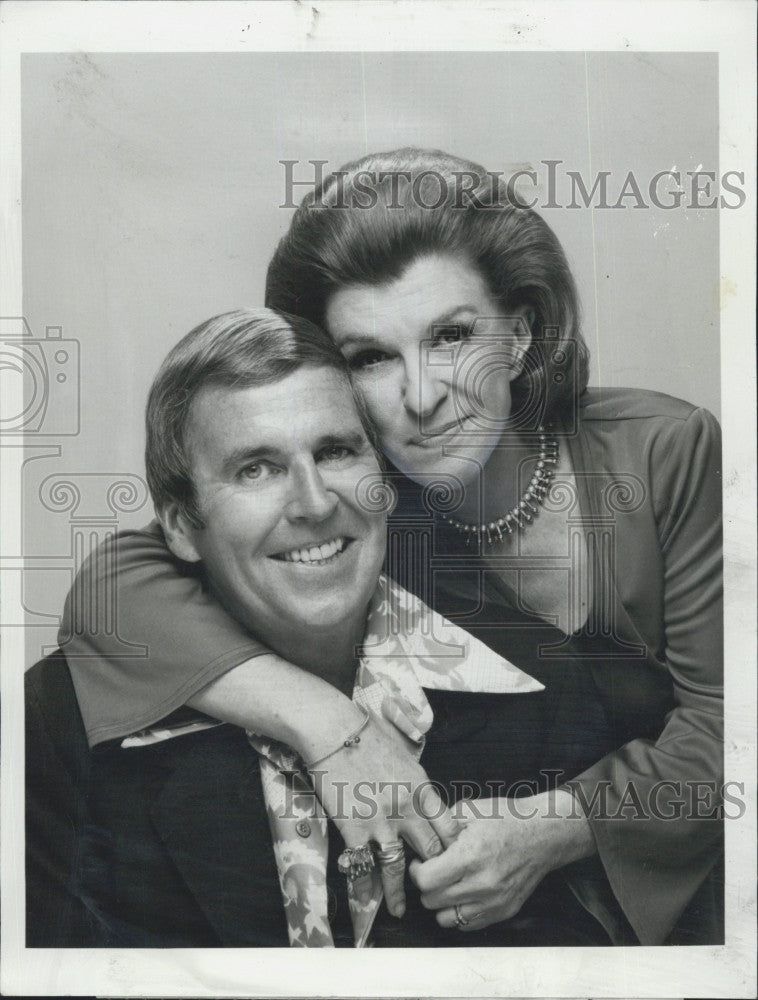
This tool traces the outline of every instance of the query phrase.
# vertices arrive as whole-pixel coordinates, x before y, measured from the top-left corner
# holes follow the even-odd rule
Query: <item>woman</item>
[[[550,688],[558,678],[576,680],[578,694],[563,726],[581,750],[565,768],[565,746],[545,753],[545,767],[555,763],[575,781],[546,804],[542,791],[525,800],[518,816],[503,808],[494,822],[463,804],[464,827],[444,853],[412,868],[423,899],[443,926],[476,931],[514,916],[547,874],[558,869],[612,941],[716,940],[719,931],[706,923],[703,900],[720,851],[716,796],[698,807],[696,787],[718,790],[721,779],[720,483],[717,424],[710,414],[670,397],[634,390],[587,390],[587,354],[579,330],[575,288],[563,252],[550,228],[477,165],[435,152],[402,150],[357,161],[330,176],[300,207],[269,268],[267,304],[323,324],[344,352],[394,470],[400,498],[387,566],[403,583],[511,658],[520,645],[538,653],[528,670]],[[319,757],[360,721],[337,692],[312,689],[319,719],[297,720],[284,694],[314,683],[287,665],[252,655],[251,641],[180,578],[155,536],[132,534],[119,542],[119,614],[150,648],[151,664],[175,679],[173,699],[153,708],[171,711],[184,701],[214,716],[284,739],[310,760]],[[106,638],[77,635],[63,647],[75,665],[74,679],[92,743],[118,731],[118,706],[94,695],[104,674],[135,673],[134,661],[115,658]],[[375,732],[363,747],[329,757],[324,797],[329,812],[336,783],[370,777],[370,763],[394,753],[395,773],[417,784],[420,775]],[[377,824],[407,837],[407,817],[390,820],[387,802],[376,821],[340,823],[349,844],[378,840]],[[181,680],[203,660],[207,687],[187,692]],[[83,584],[97,586],[109,569],[96,559]],[[392,912],[402,911],[398,886],[387,897]],[[411,539],[412,547],[397,554],[397,538]],[[430,816],[429,841],[439,832]]]

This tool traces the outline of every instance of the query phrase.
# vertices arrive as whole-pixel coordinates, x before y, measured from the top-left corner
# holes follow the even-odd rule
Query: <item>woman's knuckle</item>
[[[461,860],[460,865],[462,873],[468,876],[472,876],[479,872],[479,864],[477,859],[468,853],[464,853]]]
[[[422,866],[415,866],[411,872],[411,876],[418,890],[422,893],[426,892],[430,888],[428,878]]]
[[[432,857],[442,853],[442,844],[439,838],[435,833],[426,837],[424,844],[425,853],[427,857]]]

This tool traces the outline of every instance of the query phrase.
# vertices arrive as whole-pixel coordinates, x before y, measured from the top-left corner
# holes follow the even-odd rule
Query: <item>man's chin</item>
[[[354,592],[341,598],[333,598],[325,600],[299,600],[297,604],[283,610],[276,618],[280,631],[292,638],[301,633],[304,641],[317,635],[335,634],[335,641],[340,639],[346,628],[352,628],[358,620],[365,616],[369,600],[356,603]]]

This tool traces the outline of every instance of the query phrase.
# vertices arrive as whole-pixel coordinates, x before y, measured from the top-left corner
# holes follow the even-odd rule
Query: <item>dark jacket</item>
[[[241,729],[226,725],[132,750],[114,740],[89,750],[65,656],[58,652],[35,665],[26,675],[27,845],[27,946],[32,947],[286,947],[288,936],[257,758]],[[537,728],[553,717],[544,704],[545,692],[519,696],[427,691],[435,718],[422,760],[431,778],[444,784],[449,798],[454,795],[454,783],[525,777],[544,755]],[[433,913],[422,908],[416,888],[407,883],[408,906],[404,921],[393,920],[382,907],[373,930],[376,947],[518,946],[610,943],[602,928],[579,906],[560,877],[547,880],[515,920],[468,935],[438,927]],[[336,944],[352,945],[344,884],[335,864],[341,838],[331,830],[327,890]],[[561,761],[575,771],[597,756],[598,747],[572,739],[570,747],[554,749],[573,758]],[[577,705],[587,723],[586,691],[575,690]],[[552,702],[567,705],[566,691],[556,691]]]
[[[242,730],[227,725],[129,752],[113,742],[90,752],[65,657],[59,652],[39,662],[26,674],[26,747],[27,947],[140,947],[287,946],[287,931],[269,831],[265,822],[258,764]]]

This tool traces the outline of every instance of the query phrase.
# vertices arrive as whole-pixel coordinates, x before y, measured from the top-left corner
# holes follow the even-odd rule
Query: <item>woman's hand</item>
[[[552,870],[595,853],[596,849],[589,825],[568,791],[557,790],[539,795],[515,799],[496,798],[465,801],[458,805],[462,828],[456,840],[442,855],[423,862],[413,861],[410,867],[411,877],[420,890],[423,906],[437,911],[437,922],[444,927],[460,926],[463,931],[480,930],[492,924],[515,916],[543,878]],[[458,914],[466,924],[458,922]]]
[[[385,845],[402,837],[423,860],[433,858],[453,843],[459,831],[459,825],[430,783],[424,770],[409,751],[399,731],[373,717],[361,733],[360,743],[332,754],[311,769],[316,792],[326,811],[338,827],[348,847],[353,847],[370,842]],[[395,917],[401,917],[406,909],[404,888],[405,858],[380,867],[387,908]],[[368,892],[370,879],[358,880],[352,885],[359,897]]]
[[[458,832],[458,825],[428,781],[426,773],[409,751],[404,738],[395,727],[374,717],[360,733],[360,744],[331,753],[345,736],[358,730],[364,718],[360,708],[334,686],[269,652],[235,666],[187,700],[189,705],[210,716],[274,738],[293,748],[305,762],[318,762],[312,772],[315,790],[328,815],[334,820],[348,847],[372,842],[385,845],[402,837],[424,860],[432,857],[451,844]],[[404,880],[405,862],[403,858],[381,868],[387,906],[393,915],[402,917],[405,906]],[[369,888],[360,879],[353,886],[360,898]]]

